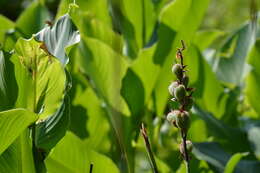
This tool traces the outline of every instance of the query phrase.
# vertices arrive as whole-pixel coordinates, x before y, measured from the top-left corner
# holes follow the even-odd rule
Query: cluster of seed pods
[[[190,127],[190,114],[189,112],[193,105],[193,99],[192,94],[194,90],[194,89],[189,87],[189,78],[187,74],[186,73],[186,68],[187,66],[183,64],[183,58],[184,58],[182,53],[185,48],[184,42],[182,40],[182,48],[177,49],[176,60],[177,63],[173,65],[172,69],[172,73],[176,76],[176,81],[173,81],[168,88],[170,95],[174,97],[170,100],[176,102],[177,102],[179,106],[178,108],[170,111],[167,116],[167,120],[174,126],[181,130],[182,142],[180,145],[180,152],[184,160],[187,162],[191,159],[190,158],[188,153],[192,150],[192,145],[191,141],[187,141],[186,139],[189,127]]]

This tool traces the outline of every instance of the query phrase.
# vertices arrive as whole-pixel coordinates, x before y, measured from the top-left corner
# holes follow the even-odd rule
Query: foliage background
[[[260,41],[259,20],[250,18],[250,10],[256,11],[260,3],[250,6],[251,1],[237,0],[177,0],[173,1],[161,0],[123,0],[77,0],[75,6],[71,0],[40,0],[36,1],[24,0],[0,0],[0,94],[1,98],[0,103],[0,173],[15,172],[88,172],[91,163],[95,164],[92,172],[151,172],[143,141],[139,133],[141,121],[145,123],[160,172],[185,172],[178,149],[180,139],[177,129],[171,127],[165,119],[167,112],[176,105],[169,103],[167,87],[173,79],[170,68],[175,58],[176,48],[180,46],[180,40],[184,39],[187,44],[184,62],[188,65],[191,85],[197,89],[195,95],[196,103],[192,110],[192,124],[188,138],[193,141],[194,147],[191,164],[193,172],[248,172],[257,173],[260,169],[260,138],[259,75]],[[36,40],[44,41],[46,48],[32,38],[33,33]],[[54,24],[52,29],[46,24],[47,20]],[[40,64],[35,66],[29,63],[35,60]],[[39,74],[39,79],[35,77],[34,71]]]

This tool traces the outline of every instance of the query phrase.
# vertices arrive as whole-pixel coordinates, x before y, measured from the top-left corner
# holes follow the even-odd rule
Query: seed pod
[[[188,96],[187,95],[184,99],[184,108],[187,112],[188,111],[192,108],[194,101],[192,97]]]
[[[186,148],[188,152],[191,152],[193,148],[193,145],[191,141],[190,140],[186,140]],[[184,154],[184,149],[183,142],[182,142],[179,147],[180,152],[183,156]]]
[[[183,75],[182,66],[179,64],[175,64],[172,68],[172,72],[175,74],[178,79],[182,79],[182,73]]]
[[[174,110],[170,112],[167,114],[167,119],[171,124],[175,124],[176,120],[177,114],[181,112],[178,110]]]
[[[187,87],[189,82],[189,77],[186,75],[184,75],[182,79],[182,82],[185,87]]]
[[[174,81],[176,82],[172,82],[168,88],[169,92],[172,96],[174,96],[174,92],[175,88],[179,85],[178,82]]]
[[[180,111],[180,113],[176,114],[176,123],[177,127],[183,130],[187,131],[189,129],[190,125],[190,120],[189,113],[186,111]]]
[[[174,93],[174,97],[178,100],[180,101],[183,100],[186,95],[186,90],[184,85],[179,85],[175,88]]]

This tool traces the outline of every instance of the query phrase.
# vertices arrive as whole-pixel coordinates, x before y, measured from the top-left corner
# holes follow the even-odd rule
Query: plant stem
[[[152,169],[153,167],[153,172],[155,173],[159,173],[158,168],[156,164],[156,163],[153,153],[151,149],[151,147],[147,133],[146,129],[145,128],[143,122],[141,128],[141,133],[144,139],[145,145],[146,143],[146,148],[149,158]]]
[[[186,169],[186,173],[190,173],[190,170],[189,159],[190,161],[189,157],[186,144],[187,133],[183,130],[181,130],[182,142],[182,143],[184,150],[184,156],[183,156],[185,161]]]
[[[90,169],[89,173],[92,173],[93,172],[93,168],[94,164],[92,162],[90,165]]]

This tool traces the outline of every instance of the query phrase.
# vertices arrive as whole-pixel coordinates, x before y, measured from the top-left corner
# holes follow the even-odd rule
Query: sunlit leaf
[[[91,162],[94,165],[93,170],[95,172],[102,172],[106,173],[115,172],[115,173],[119,172],[118,168],[115,165],[110,159],[103,155],[96,152],[89,148],[86,148],[81,140],[71,133],[67,132],[66,136],[59,142],[53,151],[49,155],[46,159],[45,161],[47,168],[48,172],[52,173],[61,172],[68,173],[85,172],[89,172]]]
[[[29,137],[29,131],[28,129],[23,131],[17,139],[12,143],[7,150],[0,155],[0,167],[1,173],[5,173],[9,172],[16,173],[36,173],[35,168],[35,166],[33,160],[33,156],[31,146],[32,146],[31,141]]]
[[[49,54],[43,49],[41,47],[42,44],[36,41],[33,38],[29,40],[20,39],[16,44],[15,48],[15,52],[11,58],[15,66],[15,73],[16,79],[18,86],[18,98],[16,104],[17,107],[22,107],[32,111],[36,113],[41,113],[41,118],[45,118],[53,114],[60,107],[64,94],[66,82],[66,77],[65,72],[62,66],[59,61]]]
[[[14,140],[30,125],[37,120],[37,116],[34,113],[24,109],[15,109],[11,110],[0,112],[0,140],[2,141],[0,145],[0,154],[3,153]]]

